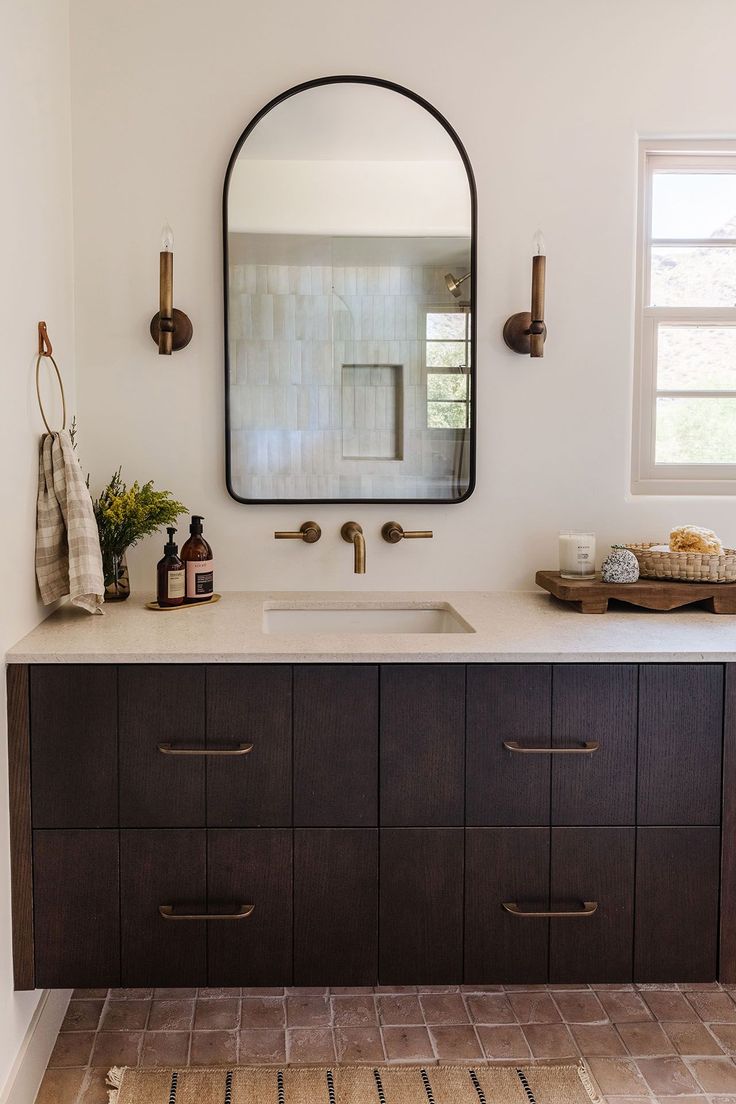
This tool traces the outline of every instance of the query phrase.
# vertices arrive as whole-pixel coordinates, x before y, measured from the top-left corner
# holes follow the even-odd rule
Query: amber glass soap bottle
[[[177,531],[174,527],[167,528],[169,540],[164,547],[164,555],[157,565],[157,602],[160,607],[167,608],[183,605],[185,598],[185,566],[178,554],[178,548],[173,538]]]
[[[210,599],[213,593],[213,554],[210,546],[203,536],[202,516],[192,515],[190,527],[190,536],[182,547],[181,557],[184,562],[186,574],[186,586],[185,599],[186,603],[206,601]]]

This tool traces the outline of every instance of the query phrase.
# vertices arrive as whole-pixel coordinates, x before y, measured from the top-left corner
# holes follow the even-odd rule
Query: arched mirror
[[[334,77],[302,84],[272,101],[247,126],[232,155],[225,182],[224,211],[227,483],[230,493],[241,502],[460,502],[473,492],[475,459],[475,190],[469,159],[451,125],[430,105],[406,89],[369,77]]]

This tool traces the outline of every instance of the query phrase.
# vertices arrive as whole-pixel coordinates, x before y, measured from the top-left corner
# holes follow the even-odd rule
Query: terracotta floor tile
[[[330,1063],[335,1061],[335,1055],[332,1030],[327,1027],[305,1027],[289,1029],[286,1033],[287,1045],[287,1061],[292,1064]]]
[[[141,1031],[122,1031],[120,1032],[102,1032],[97,1034],[94,1044],[90,1061],[91,1066],[108,1067],[115,1065],[137,1066],[143,1035]]]
[[[688,1000],[703,1022],[736,1022],[736,1006],[730,994],[722,991],[716,992],[705,992],[689,991]]]
[[[86,1072],[84,1068],[69,1068],[67,1069],[48,1069],[44,1076],[36,1098],[35,1104],[73,1104],[82,1085]]]
[[[608,1094],[605,1098],[606,1104],[650,1104],[655,1098],[648,1094],[646,1096],[612,1095]],[[683,1104],[680,1098],[677,1098],[678,1104]],[[706,1098],[702,1099],[707,1104]]]
[[[460,985],[424,985],[417,988],[418,992],[425,995],[430,994],[457,993],[460,992]]]
[[[686,992],[695,991],[711,991],[720,990],[723,988],[718,981],[713,981],[711,982],[701,982],[677,983],[677,987],[681,990]]]
[[[462,985],[460,988],[462,993],[500,993],[504,992],[504,987],[501,985]]]
[[[674,1022],[662,1021],[662,1027],[672,1042],[677,1052],[682,1055],[696,1055],[700,1056],[719,1055],[723,1052],[720,1047],[709,1031],[699,1022]]]
[[[88,1064],[96,1036],[94,1032],[69,1032],[58,1036],[48,1063],[49,1068],[70,1067],[82,1067]]]
[[[145,1032],[140,1061],[140,1065],[145,1067],[168,1066],[184,1066],[188,1065],[190,1033],[186,1031],[158,1031],[153,1033]]]
[[[592,1057],[588,1063],[590,1070],[602,1093],[637,1096],[646,1096],[650,1092],[634,1060],[622,1058]]]
[[[562,1058],[577,1057],[577,1047],[568,1027],[560,1023],[537,1023],[523,1025],[523,1031],[534,1058]]]
[[[74,989],[72,995],[72,1000],[81,999],[105,999],[108,994],[108,989]]]
[[[655,1094],[672,1096],[697,1093],[700,1087],[693,1077],[683,1060],[679,1058],[659,1057],[661,1058],[642,1058],[638,1060],[638,1066],[646,1081]]]
[[[151,1005],[147,1026],[147,1031],[187,1031],[191,1030],[194,1014],[195,1000],[168,999],[166,1000],[154,1000]]]
[[[380,1063],[384,1061],[384,1054],[381,1033],[378,1027],[349,1027],[337,1026],[334,1030],[334,1041],[337,1061],[345,1063]]]
[[[126,989],[109,989],[108,994],[110,1000],[150,1000],[153,996],[153,988],[128,988]]]
[[[505,991],[509,993],[520,992],[546,992],[549,987],[545,984],[538,984],[520,984],[506,985],[503,987]]]
[[[371,995],[375,992],[372,986],[346,986],[344,987],[330,987],[329,991],[330,995],[344,996],[347,995]]]
[[[251,996],[255,997],[278,996],[284,996],[284,991],[283,987],[244,987],[242,990],[242,996],[245,997]]]
[[[334,1024],[347,1027],[373,1027],[378,1025],[378,1018],[375,998],[371,995],[356,995],[337,996],[331,997]]]
[[[451,1062],[483,1059],[484,1054],[473,1027],[469,1024],[459,1025],[451,1025],[443,1024],[431,1026],[429,1030],[436,1056],[441,1061]]]
[[[103,1068],[91,1068],[86,1071],[82,1088],[77,1100],[76,1104],[108,1104],[108,1088],[106,1080],[108,1070]]]
[[[151,1001],[146,999],[132,999],[123,1001],[107,1001],[100,1023],[99,1030],[104,1032],[111,1031],[128,1031],[143,1030],[147,1023],[151,1005]]]
[[[572,1024],[570,1029],[582,1054],[588,1057],[604,1057],[627,1056],[627,1051],[621,1038],[613,1025],[607,1024]]]
[[[644,999],[647,1005],[658,1020],[665,1020],[674,1022],[697,1021],[698,1017],[696,1012],[683,993],[676,991],[647,991],[644,995]]]
[[[660,1023],[648,1021],[646,1022],[636,1022],[617,1024],[617,1029],[630,1054],[634,1057],[674,1055],[675,1049],[669,1037],[665,1033]]]
[[[239,1062],[244,1065],[253,1064],[277,1064],[286,1062],[286,1037],[284,1029],[256,1030],[249,1029],[240,1031],[239,1038]]]
[[[191,1034],[190,1065],[217,1065],[237,1062],[237,1051],[238,1035],[237,1031],[215,1030],[195,1031]]]
[[[104,1004],[104,1000],[84,999],[71,999],[61,1028],[61,1032],[86,1030],[93,1031],[97,1029]]]
[[[233,988],[223,987],[200,987],[197,991],[198,998],[207,999],[236,999],[241,997],[241,989],[238,987]]]
[[[412,995],[405,995],[387,996],[381,995],[377,1000],[379,1017],[381,1024],[392,1025],[424,1025],[424,1020],[418,996]]]
[[[326,996],[307,995],[303,996],[293,994],[286,997],[286,1022],[288,1027],[322,1027],[329,1026],[331,1022],[331,1008],[329,1000]]]
[[[512,1024],[517,1022],[508,997],[504,994],[488,993],[490,994],[474,994],[466,996],[466,1001],[472,1020],[477,1023],[482,1023],[491,1025]]]
[[[426,1024],[447,1024],[451,1025],[468,1024],[470,1020],[464,1001],[459,993],[447,993],[443,994],[422,994],[419,999]]]
[[[568,1023],[594,1023],[607,1020],[607,1015],[595,994],[589,991],[555,991],[554,1000],[561,1013],[563,1020]]]
[[[733,1057],[736,1053],[736,1024],[727,1023],[725,1024],[713,1023],[710,1029],[724,1052]],[[704,1050],[703,1054],[708,1053]]]
[[[214,1030],[223,1031],[234,1030],[239,1027],[240,1009],[240,1000],[231,998],[216,998],[204,999],[198,998],[195,1003],[194,1026],[194,1031],[207,1031]]]
[[[688,1063],[690,1069],[705,1092],[715,1094],[736,1093],[736,1066],[730,1058],[720,1057],[690,1059]]]
[[[525,1060],[530,1058],[531,1053],[521,1028],[516,1025],[478,1025],[476,1031],[486,1056],[490,1060]]]
[[[283,1029],[285,1025],[285,1006],[283,998],[275,997],[249,997],[243,999],[241,1006],[241,1018],[240,1025],[242,1029],[257,1030],[272,1030]]]
[[[560,1012],[549,994],[545,992],[526,993],[510,993],[508,999],[518,1021],[523,1024],[532,1023],[548,1023],[559,1022],[561,1018]]]
[[[400,994],[412,994],[417,992],[417,986],[405,985],[379,985],[375,987],[375,992],[381,994],[389,993]]]
[[[397,1062],[434,1060],[434,1053],[429,1035],[426,1027],[410,1026],[387,1026],[382,1029],[383,1040],[388,1060]]]
[[[599,999],[610,1020],[615,1023],[643,1021],[652,1019],[652,1015],[642,997],[634,991],[609,991],[599,989],[597,993]]]
[[[194,999],[197,994],[197,988],[156,988],[153,992],[153,1000],[177,1000]]]
[[[300,987],[288,987],[284,990],[287,995],[308,996],[327,996],[329,991],[327,987],[313,986],[315,987],[304,986]]]

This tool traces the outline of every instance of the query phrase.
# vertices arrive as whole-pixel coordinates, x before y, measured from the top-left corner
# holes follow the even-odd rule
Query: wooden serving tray
[[[560,600],[572,603],[580,613],[606,613],[610,599],[614,599],[643,608],[658,611],[665,611],[696,603],[703,603],[707,609],[716,614],[736,614],[736,583],[710,583],[641,579],[634,583],[603,583],[598,575],[591,580],[570,580],[561,578],[559,571],[538,571],[535,578],[536,584]]]

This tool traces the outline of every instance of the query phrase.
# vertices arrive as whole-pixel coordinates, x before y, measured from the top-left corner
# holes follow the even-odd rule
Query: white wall
[[[674,522],[711,525],[736,544],[736,515],[731,500],[631,499],[628,493],[637,134],[730,135],[734,134],[736,8],[730,0],[621,0],[616,4],[595,0],[466,0],[455,7],[442,0],[314,1],[307,3],[179,0],[175,12],[166,0],[71,0],[78,348],[83,441],[99,481],[122,462],[128,477],[154,478],[204,515],[217,558],[218,588],[340,588],[531,587],[534,568],[555,565],[557,529],[590,525],[606,541],[665,536]],[[467,503],[452,506],[242,506],[226,497],[223,469],[223,366],[220,203],[223,174],[234,143],[251,116],[276,93],[310,77],[343,72],[372,74],[405,84],[433,102],[458,130],[475,168],[479,192],[478,351],[478,490]],[[530,361],[505,350],[500,334],[506,316],[528,304],[531,237],[538,225],[544,229],[548,251],[548,345],[544,360]],[[192,316],[195,330],[191,347],[169,359],[159,358],[146,330],[156,306],[159,227],[168,218],[177,235],[175,301]],[[356,579],[338,528],[349,517],[361,522],[369,537],[367,575]],[[394,517],[409,528],[433,527],[435,540],[388,547],[377,539],[381,523]],[[326,534],[316,547],[273,541],[273,529],[294,527],[313,516]],[[160,542],[154,540],[134,556],[133,586],[150,590]]]
[[[3,521],[3,559],[7,573],[0,614],[0,655],[46,615],[36,598],[34,546],[39,434],[42,428],[34,393],[33,372],[38,320],[46,320],[71,403],[73,403],[73,325],[68,6],[59,0],[3,0],[0,42],[0,134],[3,148],[0,183],[0,303],[2,426],[0,430],[1,510]],[[0,1095],[38,1001],[39,993],[13,993],[10,933],[5,687],[3,677],[0,705]]]

